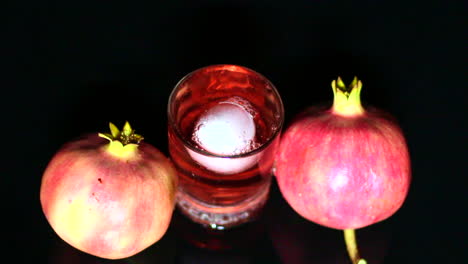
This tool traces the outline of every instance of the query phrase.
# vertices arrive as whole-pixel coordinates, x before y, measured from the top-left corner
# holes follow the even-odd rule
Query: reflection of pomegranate
[[[410,183],[410,160],[405,140],[399,127],[389,115],[373,108],[365,109],[361,106],[360,99],[361,82],[355,79],[349,88],[346,88],[340,78],[332,83],[334,98],[333,106],[329,109],[310,108],[295,119],[283,135],[276,161],[276,176],[281,191],[284,197],[294,210],[307,219],[324,226],[345,230],[350,240],[354,239],[353,229],[364,227],[388,218],[400,208],[407,195]]]
[[[68,244],[62,241],[57,241],[53,248],[53,252],[49,256],[47,263],[52,264],[65,264],[63,263],[70,264],[104,264],[102,259],[82,252],[72,247]],[[127,262],[126,259],[124,259],[113,261],[113,264],[128,264],[128,260]]]
[[[113,259],[129,257],[139,252],[159,240],[167,230],[173,212],[176,187],[176,174],[172,165],[164,155],[152,146],[141,141],[142,137],[135,134],[127,122],[121,132],[111,123],[111,134],[98,134],[111,142],[108,143],[97,135],[91,135],[65,145],[50,162],[43,176],[40,194],[40,199],[44,213],[55,232],[66,242],[80,250],[99,257]]]

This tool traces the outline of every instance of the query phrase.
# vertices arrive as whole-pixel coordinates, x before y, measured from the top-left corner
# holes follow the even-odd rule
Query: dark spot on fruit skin
[[[93,191],[92,195],[97,202],[99,202],[99,200],[96,196],[94,192]]]
[[[99,183],[103,184],[102,183],[102,179],[100,178],[98,178]]]

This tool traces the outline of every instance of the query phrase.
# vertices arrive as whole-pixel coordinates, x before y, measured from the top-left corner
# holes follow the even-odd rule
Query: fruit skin
[[[40,193],[40,199],[43,211],[48,221],[57,234],[65,241],[76,248],[85,252],[102,258],[117,259],[131,256],[141,251],[156,242],[165,234],[170,222],[175,203],[175,195],[177,183],[176,173],[172,164],[160,151],[148,144],[141,142],[133,154],[122,157],[111,155],[107,148],[109,142],[95,134],[66,144],[51,160],[43,175]]]
[[[303,217],[318,224],[335,229],[358,229],[379,222],[391,216],[401,207],[408,193],[411,179],[409,154],[403,134],[394,119],[388,114],[375,108],[371,108],[348,115],[337,114],[334,108],[311,107],[295,118],[283,134],[277,155],[275,173],[280,190],[283,196],[293,209]]]

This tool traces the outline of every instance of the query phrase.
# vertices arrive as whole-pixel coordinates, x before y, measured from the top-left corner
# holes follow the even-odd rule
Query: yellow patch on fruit
[[[80,248],[81,242],[93,233],[94,228],[93,228],[96,223],[100,223],[100,218],[98,213],[94,211],[95,209],[88,202],[89,197],[88,194],[88,190],[83,190],[68,201],[68,199],[58,199],[51,210],[50,219],[54,228],[58,235],[71,244],[79,248]]]

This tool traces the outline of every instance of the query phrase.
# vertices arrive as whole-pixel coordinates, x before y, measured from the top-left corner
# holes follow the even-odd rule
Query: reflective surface
[[[40,208],[39,197],[40,178],[48,161],[62,144],[82,134],[106,130],[109,120],[120,125],[128,119],[145,140],[167,153],[167,99],[175,83],[190,70],[214,63],[236,63],[256,69],[267,76],[279,88],[286,110],[286,123],[304,107],[331,99],[330,81],[340,75],[346,82],[356,75],[367,83],[362,101],[395,113],[407,137],[414,170],[414,180],[407,200],[401,209],[388,220],[357,232],[359,243],[370,264],[384,259],[384,264],[445,263],[464,263],[468,259],[466,247],[466,174],[466,76],[466,1],[221,1],[217,0],[121,2],[97,1],[55,1],[27,1],[8,1],[1,10],[7,14],[2,37],[3,49],[2,101],[2,235],[6,233],[2,250],[2,263],[29,264],[58,262],[65,263],[123,263],[119,261],[97,260],[73,249],[61,251],[65,245],[51,229]],[[283,201],[274,190],[266,207],[271,209],[266,230],[257,245],[247,250],[213,251],[199,249],[178,236],[173,224],[167,234],[170,242],[157,251],[159,243],[148,249],[162,260],[150,258],[146,263],[292,263],[347,263],[343,238],[339,231],[325,229],[301,219]],[[58,252],[64,252],[56,262]]]
[[[88,264],[103,264],[114,263],[119,264],[204,263],[210,264],[221,263],[245,264],[249,263],[290,264],[349,264],[343,239],[342,232],[321,227],[307,221],[295,214],[280,196],[277,187],[273,184],[272,197],[268,202],[262,215],[258,220],[226,231],[209,230],[193,222],[177,212],[174,215],[170,228],[162,240],[138,254],[127,259],[115,260],[100,259],[77,250],[61,240],[54,234],[48,239],[50,246],[44,254],[47,263],[56,264],[73,264],[77,263]],[[388,224],[383,223],[361,230],[357,231],[358,241],[363,256],[372,264],[382,264],[388,253],[391,240]]]

